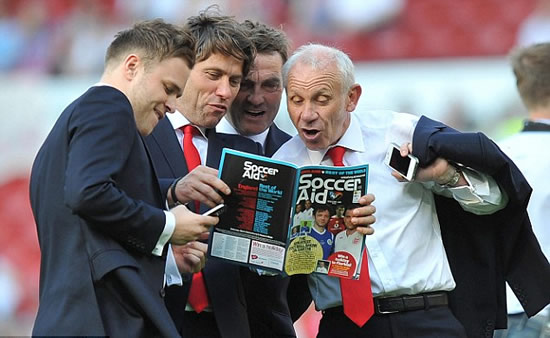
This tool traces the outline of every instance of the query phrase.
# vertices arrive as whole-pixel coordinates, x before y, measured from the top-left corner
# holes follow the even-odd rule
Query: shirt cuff
[[[162,254],[164,247],[171,237],[175,229],[176,221],[175,217],[172,213],[168,211],[164,211],[166,216],[165,225],[164,229],[159,238],[155,247],[152,252],[152,254],[158,256],[162,256]]]
[[[457,200],[466,211],[480,215],[485,215],[493,213],[505,207],[508,203],[508,196],[498,185],[495,180],[491,176],[481,173],[469,168],[462,168],[464,177],[468,184],[467,186],[451,188],[449,190],[455,200]]]
[[[465,179],[468,184],[464,186],[461,186],[449,188],[449,190],[452,194],[454,198],[464,204],[479,203],[483,202],[482,196],[486,196],[489,195],[489,191],[488,182],[486,178],[481,177],[481,175],[465,168],[461,168],[462,172]]]
[[[167,257],[165,268],[165,282],[166,286],[176,285],[183,286],[183,280],[180,273],[170,244],[169,245]]]

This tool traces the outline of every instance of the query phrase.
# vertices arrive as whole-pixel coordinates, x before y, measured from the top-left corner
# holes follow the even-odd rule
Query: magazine
[[[349,279],[358,279],[365,237],[352,227],[345,229],[345,213],[350,224],[351,209],[358,206],[359,198],[366,194],[368,178],[368,164],[346,167],[320,166],[307,166],[299,167],[291,163],[224,148],[219,169],[219,177],[232,189],[232,193],[224,199],[227,207],[219,222],[212,230],[208,251],[209,256],[260,269],[287,275],[317,273]]]

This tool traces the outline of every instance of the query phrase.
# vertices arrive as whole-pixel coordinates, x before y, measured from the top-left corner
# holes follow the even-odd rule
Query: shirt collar
[[[182,113],[177,110],[173,113],[170,113],[166,114],[166,116],[172,125],[172,126],[174,130],[179,129],[184,126],[188,124],[191,124],[187,118]],[[204,137],[207,138],[206,133],[206,128],[197,126],[195,125],[199,130]]]
[[[358,137],[358,135],[362,135],[361,128],[353,113],[350,113],[350,124],[342,136],[337,142],[326,149],[318,151],[312,150],[306,148],[310,159],[312,163],[321,163],[329,149],[335,146],[342,146],[349,150],[357,152],[365,152],[365,147],[364,142],[362,137]]]
[[[224,117],[218,124],[216,127],[216,132],[221,133],[236,135],[239,135],[239,133],[229,121]],[[259,134],[254,135],[244,136],[254,141],[260,143],[265,149],[265,143],[269,132],[269,128],[263,132]]]

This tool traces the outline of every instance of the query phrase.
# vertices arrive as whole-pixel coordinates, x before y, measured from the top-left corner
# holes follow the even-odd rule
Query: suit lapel
[[[163,201],[164,201],[158,180],[158,177],[151,154],[144,139],[142,135],[139,135],[139,139],[147,155],[147,157],[151,167],[153,175],[152,180],[155,187],[154,186],[155,191],[160,198],[159,201]],[[161,203],[162,206],[162,202]]]
[[[283,144],[292,137],[279,129],[276,125],[272,125],[267,136],[265,144],[265,151],[264,156],[271,157],[280,147]]]
[[[174,177],[179,177],[189,172],[185,161],[183,152],[176,135],[169,120],[165,117],[158,124],[151,136],[157,144],[170,168]]]
[[[218,169],[221,156],[222,150],[225,146],[230,147],[232,146],[223,143],[223,137],[221,140],[218,135],[213,128],[212,129],[207,130],[208,146],[206,164],[209,167],[213,168]]]

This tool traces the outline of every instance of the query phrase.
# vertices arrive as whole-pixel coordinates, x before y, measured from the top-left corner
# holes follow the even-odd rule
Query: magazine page
[[[364,235],[357,232],[351,222],[352,209],[357,208],[360,197],[366,194],[368,181],[368,165],[348,167],[304,167],[299,171],[294,209],[292,215],[292,222],[289,230],[287,255],[285,263],[285,271],[288,275],[299,274],[319,273],[342,278],[353,279],[359,278],[360,265],[364,243]]]
[[[224,199],[227,206],[217,226],[213,228],[210,238],[209,252],[210,256],[229,260],[236,263],[253,266],[258,268],[282,272],[286,248],[289,220],[292,207],[293,189],[297,170],[294,165],[264,157],[228,149],[223,149],[218,176],[231,188],[232,193]]]

